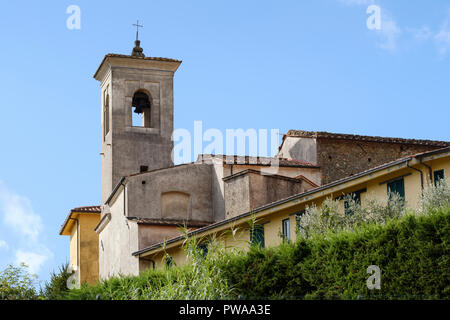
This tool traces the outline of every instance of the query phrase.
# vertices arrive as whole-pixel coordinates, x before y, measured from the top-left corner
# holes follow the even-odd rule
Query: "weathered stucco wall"
[[[291,167],[272,167],[268,166],[246,165],[242,165],[236,164],[232,165],[226,164],[225,163],[223,171],[224,172],[223,176],[226,177],[249,169],[252,170],[258,170],[262,172],[275,175],[279,175],[293,178],[299,176],[297,175],[302,175],[318,185],[322,184],[321,183],[321,173],[320,168],[313,168]]]
[[[136,223],[128,220],[125,215],[124,210],[124,190],[122,190],[110,206],[111,219],[99,234],[99,275],[102,280],[109,277],[121,274],[132,275],[137,275],[139,272],[139,259],[131,255],[131,253],[138,250],[138,227]]]
[[[250,180],[249,174],[243,174],[232,178],[225,181],[224,192],[225,190],[225,218],[228,219],[238,215],[242,213],[249,212],[251,209]]]
[[[202,221],[213,222],[212,180],[211,176],[212,166],[201,164],[188,164],[127,177],[126,189],[128,190],[126,199],[128,206],[127,216],[133,217],[163,219],[165,218],[172,219]],[[171,192],[173,197],[181,201],[181,197],[176,197],[175,193],[182,193],[188,197],[188,202],[187,212],[183,212],[178,208],[179,211],[164,210],[162,198],[171,196]],[[166,201],[168,205],[173,205],[173,201]]]
[[[179,62],[160,63],[155,61],[108,57],[108,64],[103,64],[102,70],[96,79],[101,81],[102,139],[101,153],[102,173],[102,202],[103,204],[121,177],[140,172],[141,166],[147,166],[149,170],[172,166],[171,152],[173,147],[171,137],[173,130],[173,76]],[[139,90],[145,92],[150,98],[150,127],[137,127],[132,124],[132,103],[133,95]],[[109,94],[109,105],[110,131],[104,139],[104,126],[105,118],[103,114],[105,91]]]
[[[292,137],[286,136],[282,146],[278,153],[278,157],[295,159],[310,162],[315,164],[318,162],[317,153],[316,138],[310,138]]]
[[[225,179],[225,206],[226,210],[225,217],[227,219],[252,210],[267,204],[313,188],[313,186],[301,180],[275,175],[263,175],[258,172],[249,170],[247,171],[242,171],[234,176]]]
[[[145,225],[141,224],[139,227],[139,249],[145,248],[153,244],[161,242],[181,235],[182,233],[179,226],[174,225],[172,226],[166,225],[168,226],[158,225]]]

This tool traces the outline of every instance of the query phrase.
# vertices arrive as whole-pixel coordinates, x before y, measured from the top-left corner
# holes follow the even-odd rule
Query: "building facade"
[[[131,55],[107,54],[93,77],[99,81],[101,124],[101,200],[99,220],[95,226],[88,226],[96,235],[97,242],[98,278],[107,278],[121,274],[136,275],[143,270],[157,266],[155,255],[164,242],[176,240],[182,233],[181,227],[185,227],[191,232],[220,231],[233,221],[244,221],[246,216],[252,212],[259,212],[268,205],[281,201],[320,190],[324,193],[323,187],[351,177],[359,177],[360,173],[409,155],[436,150],[450,146],[449,142],[377,137],[290,130],[284,137],[276,157],[246,157],[231,155],[200,155],[196,162],[173,165],[171,156],[173,148],[172,134],[174,126],[173,78],[182,61],[168,58],[145,57],[138,41]],[[278,227],[283,220],[285,231],[293,234],[293,223],[284,214],[295,214],[298,205],[287,210],[279,209],[280,214],[269,219]],[[268,245],[278,243],[271,227],[267,223],[264,239]],[[172,254],[177,262],[182,261],[182,253],[174,249]],[[408,180],[420,173],[414,171]],[[63,234],[71,233],[66,226]],[[242,239],[247,238],[244,228]],[[407,182],[406,189],[413,185]]]
[[[232,218],[190,232],[187,237],[196,237],[199,243],[206,243],[213,238],[223,243],[225,247],[238,247],[246,249],[256,241],[264,247],[271,247],[279,245],[285,240],[295,241],[297,236],[298,218],[303,214],[306,207],[314,205],[320,207],[324,200],[328,198],[339,200],[342,214],[345,214],[345,196],[350,194],[358,197],[358,201],[363,207],[371,198],[383,202],[388,200],[390,192],[396,192],[403,198],[406,209],[417,209],[420,204],[421,195],[424,188],[435,184],[439,179],[448,178],[450,173],[450,146],[438,150],[401,158],[362,172],[286,198],[261,207],[251,212],[247,212]],[[187,260],[183,245],[186,240],[185,236],[179,236],[132,253],[142,259],[148,259],[157,268],[165,268],[169,257],[172,264],[183,265]],[[258,233],[256,237],[251,235],[250,224],[255,222],[254,233]]]
[[[60,230],[60,235],[70,236],[70,264],[71,268],[75,273],[75,281],[79,284],[85,283],[94,284],[99,280],[99,259],[98,236],[94,229],[100,221],[100,214],[101,210],[100,206],[90,206],[88,207],[81,207],[72,209],[66,219]]]

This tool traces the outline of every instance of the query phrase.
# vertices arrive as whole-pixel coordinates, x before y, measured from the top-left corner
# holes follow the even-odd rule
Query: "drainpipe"
[[[410,160],[407,160],[406,163],[408,168],[410,168],[419,172],[420,174],[421,181],[421,185],[422,195],[423,193],[424,186],[423,179],[423,172],[420,170],[416,168],[410,166],[409,163]]]
[[[432,168],[428,165],[424,163],[423,164],[423,159],[424,158],[420,157],[420,164],[421,164],[426,167],[428,168],[429,174],[430,183],[432,186],[433,182],[432,173]]]
[[[123,193],[124,191],[124,195],[123,199],[124,197],[123,206],[123,215],[126,216],[126,185],[124,183],[125,180],[124,179],[121,181],[121,185],[122,185],[124,189]]]

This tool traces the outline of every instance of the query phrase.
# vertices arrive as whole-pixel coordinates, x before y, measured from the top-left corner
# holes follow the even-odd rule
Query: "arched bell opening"
[[[142,90],[137,90],[133,96],[132,103],[132,126],[143,127],[151,128],[151,101],[150,97],[148,93]]]

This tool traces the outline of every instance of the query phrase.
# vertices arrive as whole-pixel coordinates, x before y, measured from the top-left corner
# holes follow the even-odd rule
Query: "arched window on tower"
[[[103,129],[104,135],[104,141],[108,133],[110,129],[110,118],[109,113],[110,115],[109,108],[109,94],[107,93],[108,89],[106,89],[104,93],[104,97],[103,102],[104,100],[103,112],[104,130]]]
[[[132,101],[132,126],[144,127],[149,128],[151,127],[151,105],[150,101],[149,96],[146,92],[139,90],[134,95]]]

